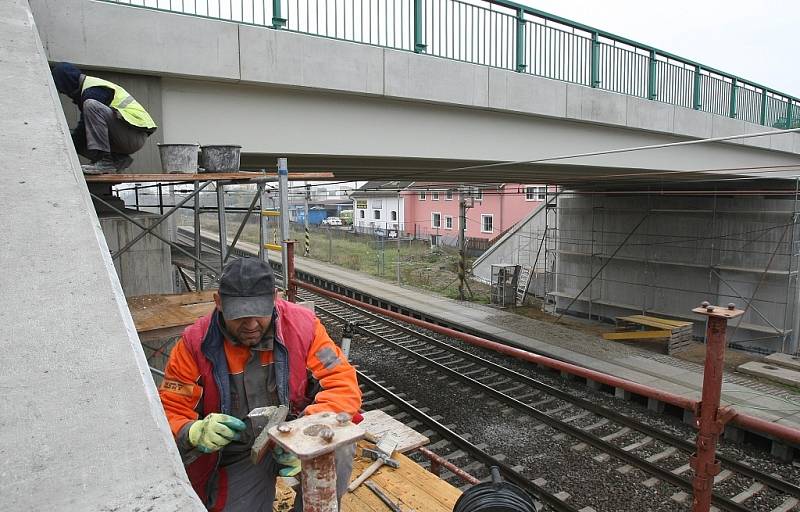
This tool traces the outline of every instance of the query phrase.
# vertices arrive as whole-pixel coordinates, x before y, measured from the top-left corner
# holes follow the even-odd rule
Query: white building
[[[366,231],[378,228],[389,230],[404,230],[404,200],[400,192],[410,185],[410,181],[369,181],[350,195],[353,202],[353,224],[355,229]]]

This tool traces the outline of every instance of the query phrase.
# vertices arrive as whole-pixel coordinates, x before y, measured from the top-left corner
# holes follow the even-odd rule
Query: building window
[[[431,215],[431,224],[433,228],[440,228],[441,226],[441,217],[440,213],[434,211]]]
[[[439,199],[439,192],[437,191],[433,192],[431,192],[431,199],[434,201],[438,201]]]
[[[483,192],[481,188],[477,187],[469,187],[467,195],[467,197],[472,197],[477,201],[482,201],[483,197]]]
[[[481,231],[484,233],[493,233],[493,214],[481,214]]]
[[[372,202],[372,207],[377,209],[381,209],[382,207],[382,199],[373,199]]]
[[[452,200],[453,198],[453,190],[449,189],[448,189],[445,194],[445,200]]]
[[[365,211],[363,210],[359,210],[359,218],[364,219],[365,217]]]
[[[420,191],[419,194],[419,200],[422,201],[426,200],[426,192],[424,191]]]
[[[391,211],[390,218],[391,216],[391,221],[397,221],[397,212],[395,211]]]
[[[445,216],[445,229],[452,229],[453,227],[453,220],[452,216]]]
[[[373,217],[375,220],[379,220],[381,217],[381,211],[379,210],[374,210],[373,213]]]
[[[546,198],[546,187],[528,186],[525,189],[526,201],[544,201]]]

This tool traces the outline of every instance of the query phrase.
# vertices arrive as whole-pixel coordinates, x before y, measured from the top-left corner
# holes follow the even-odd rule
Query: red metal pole
[[[307,512],[338,512],[336,488],[336,477],[334,452],[330,452],[302,462],[302,474],[303,510]]]
[[[440,476],[441,467],[443,467],[467,483],[473,484],[474,485],[480,483],[480,480],[445,459],[439,455],[424,447],[420,447],[416,450],[430,460],[431,464],[430,468],[430,472],[437,476]]]
[[[287,298],[290,302],[296,302],[297,290],[297,281],[295,271],[295,252],[294,250],[295,240],[286,240],[287,262],[286,276],[287,280],[286,286]]]
[[[417,319],[344,296],[304,282],[298,282],[297,285],[310,291],[358,306],[358,307],[461,340],[472,345],[496,351],[523,360],[539,364],[638,394],[645,397],[652,398],[697,413],[699,409],[699,402],[688,398],[591,370],[495,342]],[[800,430],[745,414],[736,413],[730,408],[729,422],[746,429],[763,433],[793,444],[800,444]]]
[[[699,429],[696,452],[691,457],[690,464],[694,471],[692,512],[706,512],[710,511],[714,478],[720,471],[720,463],[716,458],[716,449],[719,437],[724,429],[726,419],[720,413],[720,404],[727,325],[728,319],[740,316],[744,312],[735,308],[734,304],[729,304],[727,308],[712,306],[706,301],[701,307],[694,309],[695,313],[707,316],[708,320],[706,335],[706,352],[702,393],[699,418]]]

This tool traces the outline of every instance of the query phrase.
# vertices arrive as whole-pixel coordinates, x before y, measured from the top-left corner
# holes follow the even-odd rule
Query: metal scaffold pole
[[[219,229],[219,244],[220,260],[221,264],[220,269],[220,274],[226,262],[227,244],[226,215],[225,209],[224,186],[222,182],[218,181],[217,184],[217,205]]]
[[[288,270],[289,266],[287,244],[290,237],[289,218],[288,189],[288,163],[286,158],[278,158],[278,165],[279,186],[280,206],[280,217],[282,248],[281,254],[282,256],[282,272],[284,280],[284,287],[288,287]]]
[[[310,190],[310,186],[306,183],[305,187],[304,204],[304,250],[303,255],[307,258],[310,254],[310,244],[309,221],[309,210]]]
[[[194,238],[195,260],[194,265],[195,291],[199,291],[203,290],[203,282],[202,271],[198,262],[201,258],[200,214],[200,185],[198,181],[194,181],[194,188],[195,193],[194,202]]]
[[[258,195],[260,199],[260,208],[261,212],[259,216],[259,258],[264,261],[268,261],[268,254],[265,245],[267,240],[266,229],[267,217],[262,213],[266,210],[267,200],[266,188],[264,182],[259,182],[257,185]]]

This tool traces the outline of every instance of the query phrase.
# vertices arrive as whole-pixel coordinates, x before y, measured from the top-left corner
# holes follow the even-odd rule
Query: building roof
[[[383,197],[389,196],[392,197],[396,196],[400,191],[405,189],[411,185],[412,181],[390,180],[372,180],[367,182],[358,189],[350,194],[350,198]]]

